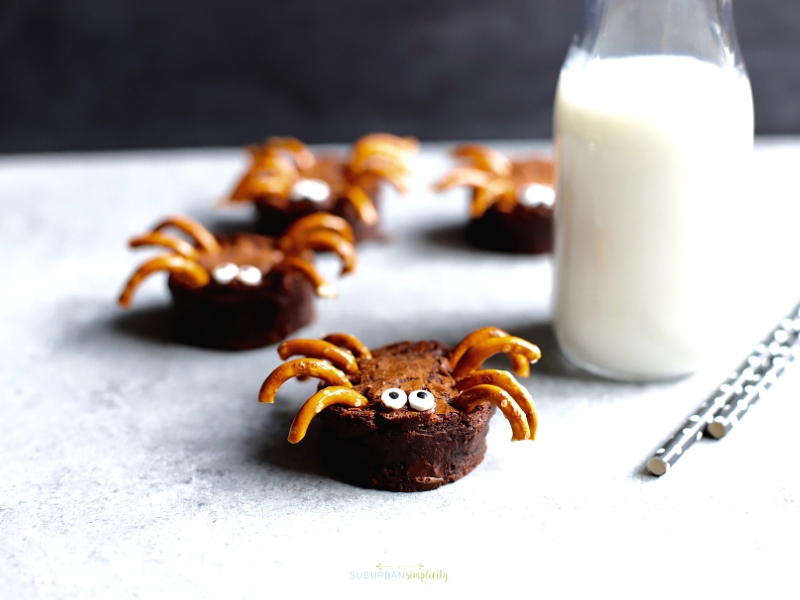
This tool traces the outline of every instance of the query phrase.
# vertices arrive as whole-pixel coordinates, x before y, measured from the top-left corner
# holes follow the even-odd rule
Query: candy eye
[[[414,410],[421,411],[426,411],[432,409],[435,404],[435,400],[433,394],[426,390],[416,390],[409,394],[409,404]]]
[[[324,181],[317,179],[300,179],[292,186],[289,197],[290,200],[295,201],[310,200],[314,202],[323,202],[329,198],[331,193],[330,186]]]
[[[384,391],[381,396],[381,402],[388,408],[396,410],[404,407],[407,401],[407,394],[402,389],[396,388],[391,388]]]
[[[544,206],[549,208],[553,207],[555,200],[555,191],[552,187],[535,183],[522,186],[518,192],[518,200],[520,204],[532,208],[538,206]]]
[[[222,263],[213,268],[212,275],[213,279],[218,283],[222,285],[226,285],[232,282],[236,278],[239,273],[239,267],[232,263]]]
[[[242,283],[249,286],[255,286],[261,283],[262,279],[262,275],[261,270],[254,266],[246,265],[239,268],[237,279]]]

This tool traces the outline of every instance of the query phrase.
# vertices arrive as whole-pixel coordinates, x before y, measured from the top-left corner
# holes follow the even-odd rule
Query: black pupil
[[[419,391],[417,394],[418,398],[422,399],[426,398],[427,394],[427,393],[423,391]]]
[[[389,393],[389,397],[393,399],[397,399],[399,397],[399,393],[395,391],[393,391]]]

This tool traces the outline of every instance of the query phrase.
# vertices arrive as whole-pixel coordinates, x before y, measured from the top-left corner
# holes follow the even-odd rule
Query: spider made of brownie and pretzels
[[[466,233],[468,241],[475,246],[492,250],[514,253],[537,254],[550,252],[552,248],[552,219],[555,196],[554,185],[554,169],[552,159],[534,158],[511,160],[496,150],[477,144],[464,144],[453,149],[450,155],[467,162],[450,171],[434,186],[439,192],[458,186],[467,186],[473,189],[470,209],[471,217]]]
[[[538,426],[536,409],[529,392],[507,371],[482,368],[483,361],[496,354],[504,353],[511,359],[514,374],[525,377],[529,375],[529,365],[541,357],[539,347],[494,327],[486,327],[470,333],[452,350],[438,341],[399,342],[371,351],[353,335],[341,333],[329,335],[322,339],[296,339],[282,343],[277,350],[283,360],[300,355],[276,368],[263,383],[259,395],[260,402],[272,402],[280,386],[292,377],[321,379],[319,390],[302,405],[290,428],[289,442],[296,443],[303,439],[313,418],[319,415],[323,423],[322,439],[323,457],[329,468],[346,481],[365,487],[402,491],[429,490],[459,479],[477,466],[485,453],[489,419],[496,406],[511,424],[512,440],[533,440]]]
[[[227,200],[234,203],[253,202],[258,212],[258,230],[266,235],[280,235],[298,218],[319,211],[329,212],[345,219],[352,226],[356,242],[379,236],[379,184],[384,181],[393,184],[402,194],[407,191],[410,174],[410,159],[417,151],[419,143],[413,138],[403,138],[384,133],[373,133],[356,140],[348,159],[327,153],[316,157],[302,142],[292,137],[270,138],[261,146],[249,146],[253,163],[239,181]]]
[[[299,220],[280,238],[242,233],[215,236],[194,220],[181,216],[174,216],[161,221],[151,232],[130,240],[130,247],[157,246],[171,251],[144,262],[129,278],[119,298],[119,304],[126,308],[130,306],[134,292],[146,277],[158,271],[169,271],[168,285],[172,293],[176,334],[182,342],[219,349],[249,349],[275,343],[314,319],[313,296],[332,298],[336,296],[336,289],[321,276],[313,264],[315,250],[333,251],[343,262],[342,274],[352,273],[357,260],[351,227],[342,219],[325,213],[315,213]],[[164,231],[172,227],[188,236],[191,241]]]

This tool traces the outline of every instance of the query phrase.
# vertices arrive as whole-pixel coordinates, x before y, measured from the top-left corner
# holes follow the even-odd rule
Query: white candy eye
[[[251,286],[255,286],[261,283],[263,277],[260,269],[254,266],[246,265],[239,268],[237,279],[243,284]]]
[[[293,201],[310,200],[314,202],[323,202],[330,197],[331,190],[329,185],[324,181],[317,179],[299,179],[292,187],[290,192],[289,199]]]
[[[381,402],[387,407],[396,410],[404,407],[407,401],[407,394],[402,389],[396,388],[391,388],[384,391],[381,396]]]
[[[409,394],[409,404],[414,410],[421,411],[427,411],[433,408],[435,404],[435,400],[433,394],[426,390],[416,390]]]
[[[222,285],[226,285],[232,282],[236,278],[239,273],[239,267],[232,263],[222,263],[213,268],[212,275],[213,279],[218,283]]]
[[[531,208],[538,206],[553,207],[555,200],[555,190],[550,186],[534,183],[522,186],[518,192],[518,200],[520,204]]]

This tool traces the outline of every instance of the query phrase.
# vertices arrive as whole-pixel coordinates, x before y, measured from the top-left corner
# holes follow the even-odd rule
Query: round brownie
[[[378,219],[373,225],[364,222],[347,196],[349,184],[346,174],[347,164],[340,158],[333,156],[323,156],[316,159],[314,166],[299,170],[300,179],[306,181],[323,182],[328,190],[328,197],[311,199],[302,195],[288,198],[275,194],[254,198],[257,215],[257,230],[264,235],[279,237],[298,219],[317,212],[326,212],[344,218],[352,228],[356,242],[382,237]],[[379,197],[380,189],[377,183],[367,186],[364,191],[370,198],[378,215],[380,214]]]
[[[432,490],[461,478],[481,463],[487,448],[486,441],[490,418],[496,408],[487,402],[468,413],[453,412],[430,415],[407,413],[398,418],[371,409],[348,409],[333,405],[320,414],[323,425],[321,443],[323,460],[329,470],[344,481],[361,487],[404,492]]]
[[[297,272],[270,273],[256,289],[237,282],[223,286],[213,281],[208,285],[201,288],[186,285],[173,275],[169,277],[168,284],[173,297],[173,321],[176,338],[181,342],[208,348],[231,350],[244,350],[258,348],[275,343],[285,338],[291,333],[312,322],[315,316],[314,301],[314,288],[308,280]]]
[[[488,403],[480,405],[470,412],[460,411],[449,403],[459,395],[448,361],[449,348],[436,341],[404,341],[373,350],[371,358],[358,358],[358,371],[350,376],[354,389],[371,401],[362,408],[348,408],[334,405],[323,410],[319,415],[323,424],[321,438],[323,461],[333,473],[345,481],[363,487],[406,492],[431,490],[459,479],[471,471],[483,460],[490,418],[495,407]],[[423,411],[413,410],[408,404],[397,410],[387,408],[380,400],[383,392],[396,388],[408,395],[423,389],[435,397],[433,409]]]
[[[168,285],[173,297],[173,319],[176,337],[179,341],[208,348],[235,350],[253,349],[278,342],[294,331],[310,323],[314,317],[314,287],[303,275],[295,271],[273,269],[281,254],[276,252],[276,239],[257,235],[241,233],[215,236],[221,248],[216,254],[202,254],[197,261],[211,274],[220,264],[245,265],[257,268],[262,274],[259,283],[247,283],[238,279],[222,282],[212,276],[207,286],[197,287],[172,273],[168,280]],[[313,261],[313,255],[306,252],[305,258]]]

